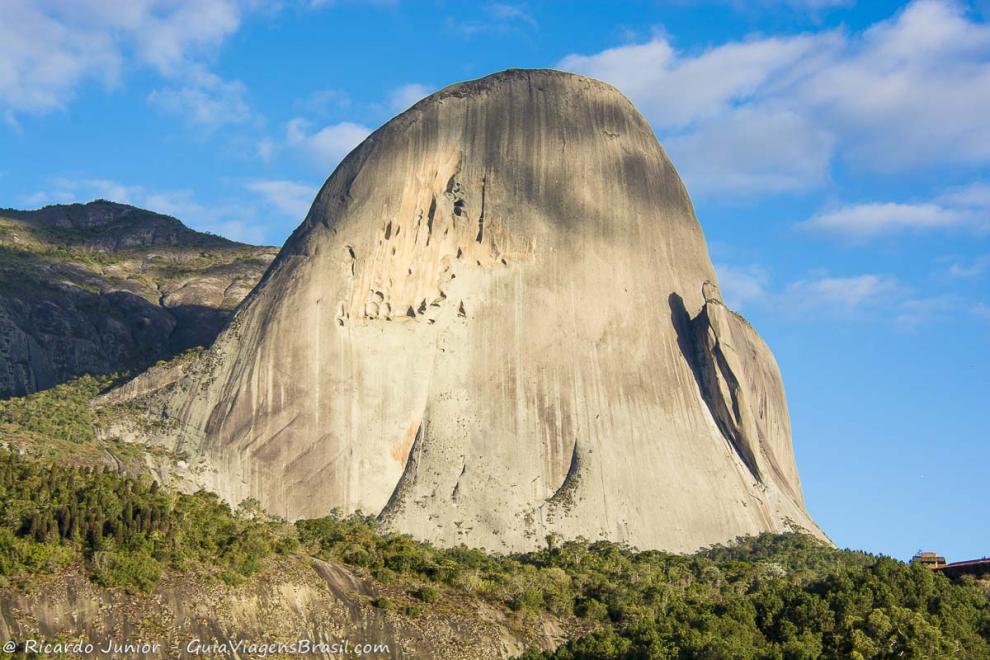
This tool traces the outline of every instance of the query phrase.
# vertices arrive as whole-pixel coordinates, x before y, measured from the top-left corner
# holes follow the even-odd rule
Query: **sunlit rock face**
[[[197,480],[232,500],[255,497],[271,512],[290,518],[321,516],[334,509],[378,514],[389,527],[445,545],[464,543],[499,550],[522,550],[542,545],[547,534],[624,541],[635,546],[683,551],[747,534],[801,527],[820,534],[804,509],[780,376],[771,353],[750,326],[718,301],[716,277],[687,192],[648,124],[620,92],[598,81],[553,71],[513,70],[443,89],[387,123],[350,154],[322,187],[308,215],[212,349],[197,364],[137,379],[106,400],[142,399],[168,421],[169,442],[202,461]]]

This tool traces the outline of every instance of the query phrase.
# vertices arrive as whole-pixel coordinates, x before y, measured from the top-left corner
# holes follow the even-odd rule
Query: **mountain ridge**
[[[24,394],[47,388],[81,374],[134,370],[197,345],[209,344],[226,322],[230,312],[256,283],[274,256],[276,248],[248,245],[187,228],[179,219],[124,204],[99,199],[85,204],[53,205],[31,211],[0,209],[0,386],[0,396]]]

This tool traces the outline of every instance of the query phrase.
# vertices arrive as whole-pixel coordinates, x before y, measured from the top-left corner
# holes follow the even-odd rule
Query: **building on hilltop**
[[[933,570],[938,569],[945,566],[947,564],[945,557],[941,556],[934,552],[919,550],[917,554],[912,558],[911,563],[919,563]]]

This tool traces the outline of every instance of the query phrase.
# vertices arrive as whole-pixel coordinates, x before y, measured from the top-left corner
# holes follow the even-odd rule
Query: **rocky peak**
[[[750,534],[800,527],[818,533],[801,500],[779,372],[761,339],[717,301],[717,279],[686,189],[648,124],[625,97],[609,85],[562,72],[515,70],[452,86],[426,98],[373,133],[338,165],[263,281],[207,354],[171,378],[157,372],[109,394],[103,402],[140,401],[152,417],[168,414],[172,431],[155,439],[193,455],[201,468],[187,477],[235,502],[255,497],[271,512],[291,519],[322,516],[333,509],[377,514],[390,528],[445,545],[464,543],[507,552],[535,548],[550,534],[627,542],[638,547],[684,551]],[[144,437],[139,424],[105,432]]]

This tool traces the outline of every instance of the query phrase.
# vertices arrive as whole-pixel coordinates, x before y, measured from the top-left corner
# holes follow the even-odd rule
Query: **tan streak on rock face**
[[[394,460],[404,466],[407,460],[418,431],[419,425],[415,424],[410,426],[405,435],[400,441],[392,446],[391,455]]]
[[[106,399],[122,400],[139,391],[176,425],[171,440],[211,466],[198,480],[233,501],[254,496],[273,512],[292,518],[323,515],[333,508],[377,513],[391,528],[444,544],[466,543],[504,551],[534,548],[550,533],[625,541],[642,548],[689,550],[744,534],[801,527],[820,534],[804,509],[791,446],[782,383],[769,351],[749,325],[702,294],[705,283],[717,282],[688,194],[648,125],[620,93],[601,82],[552,71],[509,71],[447,88],[425,99],[375,132],[339,165],[265,277],[200,364],[151,397],[148,385],[126,387]]]

